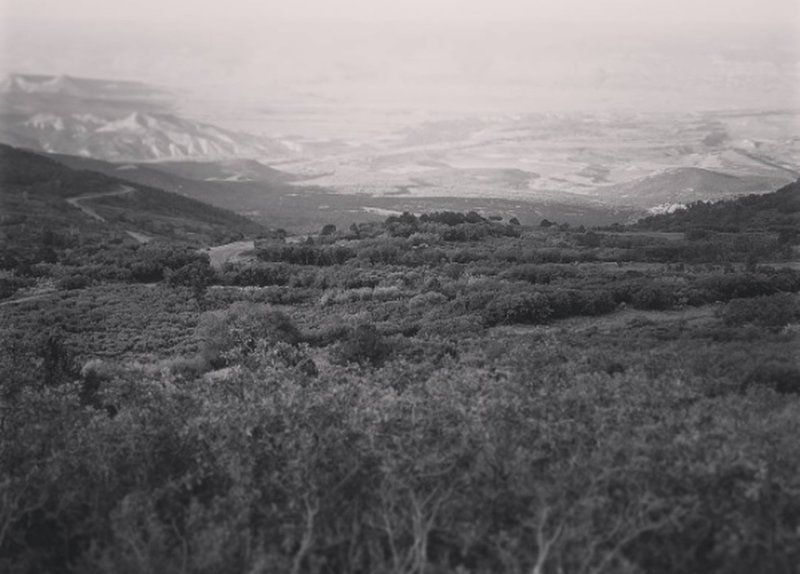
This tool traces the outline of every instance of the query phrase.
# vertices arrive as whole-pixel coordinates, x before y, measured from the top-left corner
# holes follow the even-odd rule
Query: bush
[[[634,292],[631,301],[634,307],[645,310],[665,310],[671,308],[676,301],[674,291],[666,287],[654,285],[650,286],[646,285]]]
[[[800,369],[795,365],[787,363],[770,363],[770,364],[759,366],[750,373],[743,383],[743,391],[755,385],[764,386],[770,388],[781,394],[800,394]]]
[[[74,290],[86,288],[91,284],[91,278],[84,276],[86,275],[74,274],[63,277],[56,282],[56,287],[61,290]]]
[[[289,317],[267,305],[250,303],[237,302],[223,312],[208,312],[201,317],[198,333],[202,342],[201,354],[210,366],[218,368],[235,364],[245,359],[257,349],[259,341],[266,341],[270,343],[284,342],[293,345],[298,343],[301,339],[300,333]]]
[[[408,302],[408,306],[410,310],[418,309],[433,308],[442,305],[447,302],[447,297],[440,293],[433,291],[428,291],[430,292],[421,293],[411,298]]]
[[[0,276],[0,300],[11,297],[13,295],[20,289],[31,286],[35,284],[35,280],[31,278],[21,277],[14,275],[5,275]]]
[[[384,338],[373,324],[362,324],[350,330],[338,348],[337,357],[340,363],[357,363],[363,365],[380,366],[389,355],[390,349]]]
[[[211,268],[209,260],[205,259],[199,259],[180,267],[173,271],[168,272],[167,277],[168,284],[172,286],[183,286],[191,288],[196,297],[204,293],[207,287],[216,279],[215,271]]]
[[[501,295],[491,300],[484,310],[484,317],[489,325],[507,324],[537,324],[546,322],[552,315],[552,309],[546,296],[540,293],[511,293]]]
[[[781,328],[793,322],[800,320],[800,298],[794,295],[782,293],[773,295],[764,296],[748,299],[732,299],[724,308],[721,313],[724,324],[728,326],[739,326],[750,323],[760,326],[774,328]]]

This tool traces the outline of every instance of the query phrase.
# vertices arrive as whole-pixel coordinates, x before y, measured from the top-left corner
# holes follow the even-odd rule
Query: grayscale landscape
[[[0,572],[27,572],[561,573],[800,572],[800,120],[800,9],[793,0],[752,0],[554,1],[340,0],[103,3],[99,0],[4,0],[0,7]]]

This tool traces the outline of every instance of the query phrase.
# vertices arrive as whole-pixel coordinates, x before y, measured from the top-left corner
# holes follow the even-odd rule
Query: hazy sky
[[[0,0],[0,70],[135,79],[184,87],[210,95],[270,102],[303,94],[334,101],[363,104],[432,105],[443,107],[519,107],[539,105],[700,108],[719,107],[796,107],[800,101],[800,0],[194,0]]]
[[[537,20],[562,20],[580,22],[604,20],[634,22],[650,25],[655,21],[735,22],[746,23],[782,22],[800,16],[800,4],[795,0],[402,0],[116,0],[3,0],[6,11],[12,18],[51,19],[86,22],[97,20],[192,20],[196,22],[217,23],[223,20],[247,22],[255,18],[281,19],[362,20],[368,21],[396,19],[438,21],[467,20],[471,21],[532,19]]]

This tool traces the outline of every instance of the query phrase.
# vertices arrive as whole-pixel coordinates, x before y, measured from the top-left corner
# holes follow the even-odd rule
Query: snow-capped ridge
[[[39,149],[50,152],[93,157],[113,161],[155,161],[181,159],[205,159],[287,157],[295,152],[288,147],[268,138],[232,132],[210,125],[192,121],[169,114],[155,113],[133,110],[123,115],[119,114],[112,115],[90,111],[61,114],[47,111],[38,111],[6,126],[8,132],[26,141],[35,142]]]

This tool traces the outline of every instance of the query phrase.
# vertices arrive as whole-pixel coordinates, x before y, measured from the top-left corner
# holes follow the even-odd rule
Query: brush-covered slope
[[[639,221],[637,227],[663,231],[686,231],[694,229],[735,232],[748,231],[762,231],[793,234],[800,234],[800,179],[771,193],[745,196],[715,203],[699,201],[673,213],[652,216]]]
[[[30,236],[45,232],[89,235],[137,237],[140,241],[155,239],[186,242],[201,245],[223,242],[261,233],[263,228],[245,217],[175,193],[129,182],[92,171],[76,170],[36,153],[0,145],[0,231],[6,244],[21,244]]]

